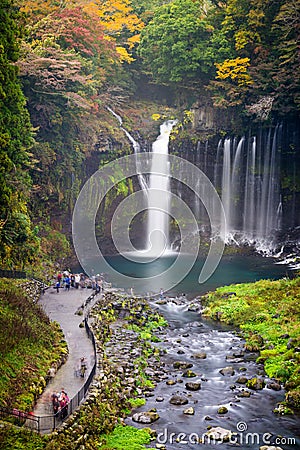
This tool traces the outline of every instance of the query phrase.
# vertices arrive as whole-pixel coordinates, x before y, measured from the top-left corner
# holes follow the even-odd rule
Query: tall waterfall
[[[166,251],[170,249],[169,235],[170,209],[170,198],[171,194],[170,187],[170,179],[168,155],[168,147],[170,134],[174,125],[177,123],[177,120],[170,120],[163,123],[160,127],[160,134],[156,140],[152,145],[152,157],[149,181],[147,181],[146,177],[140,169],[138,155],[140,151],[140,145],[122,125],[122,118],[109,107],[107,109],[118,121],[122,130],[132,144],[136,158],[136,166],[137,174],[141,190],[145,193],[147,200],[147,230],[145,246],[145,250],[137,251],[141,257],[150,257],[163,255]],[[162,159],[161,155],[165,156]]]
[[[148,192],[148,216],[147,225],[148,251],[153,255],[161,255],[170,248],[169,235],[169,223],[170,201],[170,182],[169,163],[167,158],[162,158],[157,155],[168,155],[168,148],[169,138],[172,128],[176,122],[174,121],[165,121],[160,127],[160,134],[152,146],[152,161]]]
[[[257,136],[242,137],[238,140],[234,138],[227,138],[220,140],[217,148],[211,155],[210,167],[199,166],[210,178],[218,191],[222,200],[226,220],[221,225],[226,242],[235,241],[247,242],[262,248],[263,245],[270,246],[274,232],[280,230],[282,215],[282,205],[280,193],[280,158],[279,143],[281,131],[281,126],[277,125],[274,129],[270,128],[267,132],[262,132]]]

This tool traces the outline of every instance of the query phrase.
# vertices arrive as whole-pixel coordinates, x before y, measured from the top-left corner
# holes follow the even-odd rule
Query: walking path
[[[70,399],[80,390],[89,374],[94,364],[94,353],[92,343],[88,337],[85,328],[80,328],[79,325],[83,320],[83,316],[75,314],[78,309],[93,292],[89,289],[85,288],[81,289],[71,289],[69,292],[61,288],[59,293],[51,287],[41,297],[39,301],[49,318],[53,321],[57,321],[61,327],[68,345],[69,353],[67,361],[61,367],[57,372],[54,378],[48,384],[44,392],[38,400],[33,413],[38,416],[42,416],[52,414],[51,395],[54,392],[60,392],[63,387]],[[80,377],[76,372],[80,367],[80,357],[85,357],[87,364],[87,370],[84,378]]]

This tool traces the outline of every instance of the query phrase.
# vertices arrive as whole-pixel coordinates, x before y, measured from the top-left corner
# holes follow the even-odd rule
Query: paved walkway
[[[39,399],[34,410],[35,415],[42,416],[52,414],[51,399],[52,392],[60,392],[63,387],[70,399],[80,390],[89,374],[94,364],[94,353],[92,343],[88,337],[85,328],[80,328],[79,325],[82,321],[84,317],[74,314],[77,310],[93,292],[90,288],[77,289],[71,288],[69,292],[61,288],[58,294],[55,289],[51,287],[41,297],[39,301],[45,311],[50,319],[59,323],[63,331],[68,345],[69,355],[66,363],[62,365],[55,375],[54,379],[50,381],[41,397]],[[85,378],[80,377],[76,372],[80,367],[80,358],[85,356],[87,363],[87,370]],[[100,299],[99,295],[94,299]]]

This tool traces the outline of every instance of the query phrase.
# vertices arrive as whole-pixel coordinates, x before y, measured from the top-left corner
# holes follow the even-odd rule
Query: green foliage
[[[255,283],[232,285],[217,289],[215,293],[209,293],[206,299],[207,305],[205,315],[214,318],[218,317],[226,323],[240,326],[246,339],[246,348],[251,351],[259,351],[260,355],[257,361],[264,362],[266,372],[268,376],[273,377],[286,383],[286,389],[300,390],[300,383],[299,370],[300,356],[296,349],[299,345],[300,317],[300,277],[290,280],[285,278],[277,281],[261,280]],[[235,292],[237,295],[227,295],[228,292]]]
[[[138,50],[147,71],[156,82],[168,84],[185,82],[197,78],[206,79],[211,66],[206,59],[206,49],[210,31],[204,12],[202,1],[184,0],[175,0],[156,9],[153,18],[141,33],[141,41]]]
[[[21,429],[8,424],[1,423],[0,444],[1,450],[41,450],[46,448],[46,440],[41,436],[38,433],[27,430]]]
[[[103,449],[107,450],[111,449],[116,450],[142,450],[146,448],[145,445],[150,443],[151,439],[150,433],[148,429],[138,429],[134,427],[128,426],[117,426],[111,434],[105,437],[106,443],[105,445],[100,445],[97,449]]]
[[[48,318],[40,307],[24,294],[17,283],[10,280],[1,280],[0,285],[0,297],[1,301],[0,314],[0,330],[1,365],[0,382],[1,406],[16,407],[25,411],[30,411],[35,401],[45,386],[45,377],[52,362],[57,360],[61,354],[63,343],[61,342],[62,336],[61,332],[55,323],[50,323]]]
[[[216,52],[216,63],[222,65],[228,60],[239,58],[249,58],[250,64],[248,71],[251,82],[246,86],[235,86],[234,80],[218,81],[211,80],[209,88],[212,92],[215,106],[220,108],[237,107],[245,114],[245,109],[256,118],[260,120],[266,120],[269,114],[268,110],[262,112],[258,106],[259,102],[266,96],[270,96],[271,101],[270,109],[277,110],[280,114],[295,111],[299,108],[299,65],[296,48],[297,34],[296,30],[299,25],[299,14],[295,11],[299,10],[299,0],[287,0],[278,2],[255,0],[248,1],[242,0],[230,0],[223,6],[223,19],[220,23],[221,14],[219,14],[219,21],[216,26],[212,40],[212,46],[217,42],[225,51],[222,56]]]
[[[129,400],[130,403],[132,408],[137,408],[142,406],[145,405],[146,401],[145,398],[133,398]]]

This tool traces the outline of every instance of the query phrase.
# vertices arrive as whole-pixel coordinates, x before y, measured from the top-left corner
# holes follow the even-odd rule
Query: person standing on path
[[[80,361],[80,376],[84,378],[85,374],[85,373],[87,369],[86,361],[84,357],[82,357]]]

